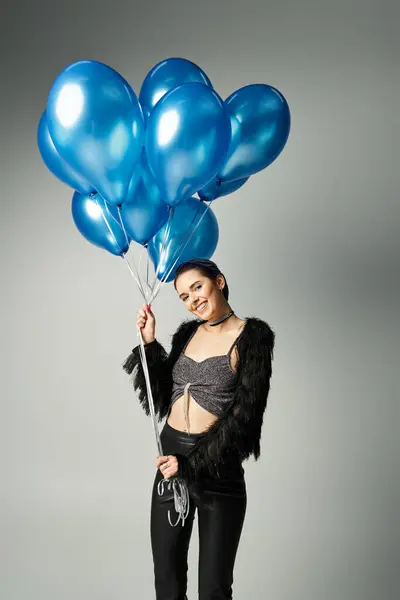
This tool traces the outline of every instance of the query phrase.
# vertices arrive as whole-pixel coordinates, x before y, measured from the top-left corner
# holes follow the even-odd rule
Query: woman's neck
[[[234,313],[225,320],[220,323],[210,326],[211,323],[216,323],[214,322],[233,311],[229,305],[228,309],[221,313],[220,317],[213,318],[206,322],[201,325],[202,329],[209,333],[213,333],[218,334],[222,332],[236,327],[241,321]]]

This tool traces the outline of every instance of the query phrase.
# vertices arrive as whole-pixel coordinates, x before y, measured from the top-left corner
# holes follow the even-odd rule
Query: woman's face
[[[191,269],[181,274],[176,281],[176,290],[180,298],[184,303],[187,309],[197,317],[206,320],[211,320],[215,317],[219,316],[221,311],[226,305],[226,300],[221,292],[221,288],[224,284],[224,280],[222,276],[218,276],[215,282],[196,269]]]

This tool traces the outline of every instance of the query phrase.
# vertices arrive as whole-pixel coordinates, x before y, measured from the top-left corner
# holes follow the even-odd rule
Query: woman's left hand
[[[164,477],[164,478],[168,479],[177,474],[178,470],[178,461],[177,457],[172,455],[166,456],[158,456],[156,459],[156,465],[160,470]]]

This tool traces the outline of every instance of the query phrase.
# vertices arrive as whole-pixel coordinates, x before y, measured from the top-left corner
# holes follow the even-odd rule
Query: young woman
[[[160,436],[165,456],[156,458],[157,471],[153,485],[150,528],[157,600],[185,600],[187,587],[187,558],[195,511],[198,515],[199,545],[199,600],[227,600],[232,598],[233,570],[246,510],[247,496],[242,462],[253,454],[256,461],[260,455],[261,430],[270,386],[275,335],[267,323],[256,317],[238,318],[228,302],[229,292],[225,278],[215,263],[209,260],[195,259],[181,264],[176,271],[174,286],[180,299],[194,318],[182,322],[173,336],[169,355],[155,337],[155,315],[145,305],[138,311],[137,325],[141,328],[150,376],[155,409],[159,421],[167,417]],[[168,509],[174,514],[173,490],[160,496],[157,491],[160,480],[175,475],[182,477],[188,485],[190,502],[189,514],[183,526],[171,527],[167,517]],[[133,373],[132,381],[146,414],[150,414],[144,375],[137,345],[123,365],[127,373]]]

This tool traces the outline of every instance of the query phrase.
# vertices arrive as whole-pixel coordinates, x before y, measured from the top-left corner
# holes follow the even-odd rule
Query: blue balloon
[[[38,125],[37,136],[38,147],[42,158],[49,170],[61,181],[83,194],[88,194],[95,191],[92,185],[83,177],[77,172],[60,156],[55,147],[49,132],[47,122],[46,111],[44,111]]]
[[[218,245],[219,231],[218,222],[212,210],[204,203],[193,197],[173,209],[173,215],[169,223],[165,224],[149,242],[148,251],[156,271],[162,257],[158,275],[158,279],[162,279],[171,270],[165,281],[173,281],[177,267],[183,262],[196,257],[210,259]],[[165,246],[163,256],[161,256],[167,226],[170,227]]]
[[[76,226],[82,235],[91,243],[106,250],[115,255],[121,255],[128,251],[129,245],[129,236],[127,240],[125,235],[121,226],[117,207],[107,204],[105,200],[97,194],[83,195],[75,192],[72,199],[72,215]]]
[[[222,182],[217,178],[213,179],[208,185],[197,192],[201,200],[206,201],[211,201],[216,199],[219,197],[229,195],[243,186],[250,177],[246,177],[246,178],[234,180],[234,181]]]
[[[146,107],[150,112],[161,98],[169,91],[185,83],[196,82],[202,83],[212,88],[211,82],[205,72],[194,63],[188,60],[180,58],[170,58],[160,62],[152,68],[145,78],[140,91],[139,98],[142,107]]]
[[[169,206],[174,206],[185,200],[212,180],[224,163],[230,140],[231,130],[230,119],[223,102],[215,91],[201,83],[187,83],[168,92],[158,103],[149,117],[146,135],[146,151],[149,165],[155,177],[163,199]]]
[[[120,205],[125,198],[132,175],[144,142],[144,121],[142,111],[134,92],[122,76],[106,65],[95,61],[79,61],[68,66],[55,80],[49,94],[47,106],[47,116],[49,131],[58,152],[72,167],[88,180],[97,192],[111,204]]]
[[[157,183],[151,170],[149,166],[145,148],[143,148],[140,159],[136,167],[129,186],[128,192],[126,197],[126,201],[132,201],[135,194],[135,190],[139,183],[143,179],[146,186],[150,188],[154,188],[152,191],[153,194],[160,193],[158,189]]]
[[[135,195],[137,189],[142,178],[143,173],[142,168],[142,164],[143,160],[146,160],[145,155],[145,151],[143,147],[139,161],[136,166],[130,181],[127,193],[124,199],[124,203],[130,201],[132,201]]]
[[[141,105],[144,121],[144,125],[146,130],[147,126],[148,119],[149,117],[151,112],[147,107],[142,105],[142,107]]]
[[[241,88],[232,94],[225,102],[227,108],[231,117],[232,137],[226,160],[217,176],[223,181],[230,181],[247,177],[265,168],[273,162],[281,152],[285,145],[289,135],[290,127],[290,111],[286,100],[278,90],[265,84],[255,84]]]
[[[126,200],[122,205],[121,210],[121,216],[126,231],[131,239],[145,246],[148,242],[167,221],[169,214],[169,209],[162,198],[156,182],[148,166],[145,153],[143,151],[140,162],[136,169],[129,188]]]

